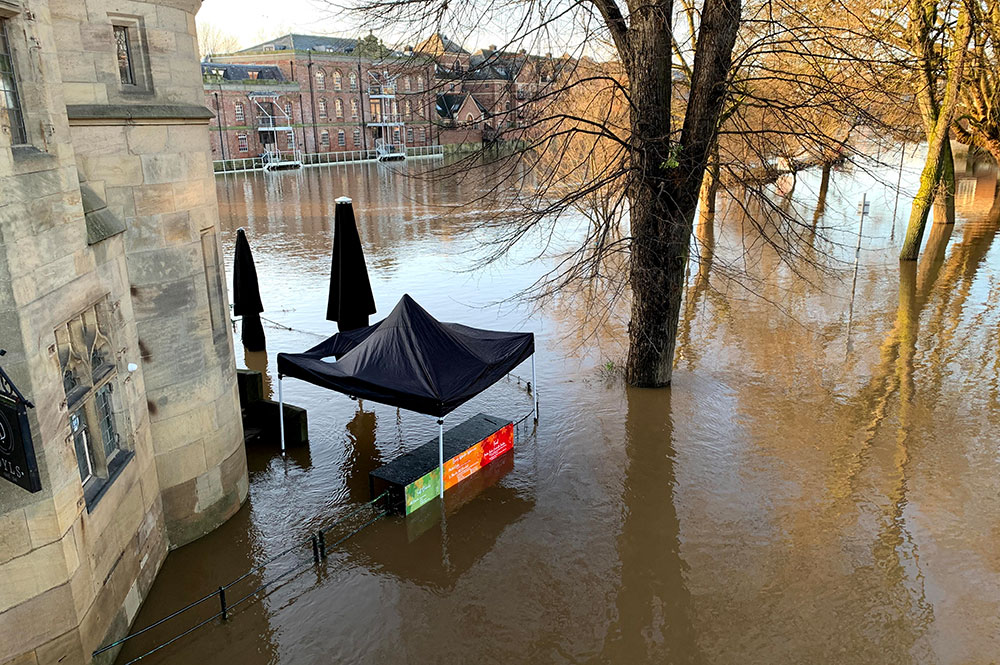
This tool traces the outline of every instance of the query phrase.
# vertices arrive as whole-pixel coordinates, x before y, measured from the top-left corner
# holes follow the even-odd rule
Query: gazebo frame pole
[[[285,440],[284,415],[283,406],[282,377],[279,373],[278,380],[279,425],[280,431],[281,451],[283,456],[285,456],[286,445]]]
[[[535,355],[533,351],[531,358],[532,384],[531,382],[533,397],[533,419],[537,424],[538,418],[538,392],[535,369]]]
[[[443,501],[444,493],[444,484],[443,451],[443,429],[444,419],[439,417],[438,421],[439,428],[439,496]]]

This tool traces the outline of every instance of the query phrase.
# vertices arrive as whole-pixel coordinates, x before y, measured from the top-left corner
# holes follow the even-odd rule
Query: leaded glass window
[[[121,84],[134,85],[135,81],[134,70],[132,60],[132,53],[128,26],[113,26],[117,58]]]
[[[110,461],[119,450],[119,441],[114,419],[114,415],[112,399],[112,387],[110,383],[104,385],[96,392],[95,401],[96,413],[106,460]]]
[[[23,112],[18,91],[17,82],[8,36],[8,19],[0,18],[0,130],[9,132],[12,145],[19,145],[27,143]]]

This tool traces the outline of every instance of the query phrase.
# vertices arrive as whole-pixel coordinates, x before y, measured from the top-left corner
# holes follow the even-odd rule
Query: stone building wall
[[[205,107],[193,32],[198,0],[0,0],[0,18],[8,35],[25,117],[23,142],[0,120],[0,346],[7,351],[0,364],[35,407],[27,412],[43,490],[33,494],[0,479],[0,663],[76,665],[90,661],[89,654],[104,641],[126,632],[168,551],[212,529],[236,511],[247,494],[247,479],[217,231],[217,207],[207,136],[210,113]],[[119,21],[135,30],[141,90],[122,90],[111,26]],[[104,436],[102,416],[107,415],[115,437]]]

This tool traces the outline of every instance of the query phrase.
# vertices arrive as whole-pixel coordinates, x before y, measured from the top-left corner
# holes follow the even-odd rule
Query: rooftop
[[[351,38],[331,37],[290,33],[237,52],[246,53],[250,52],[292,50],[299,51],[317,51],[347,54],[352,53],[357,45],[357,39]]]
[[[273,65],[237,64],[210,62],[202,62],[201,65],[203,78],[230,81],[267,81],[283,83],[287,81],[279,67]]]

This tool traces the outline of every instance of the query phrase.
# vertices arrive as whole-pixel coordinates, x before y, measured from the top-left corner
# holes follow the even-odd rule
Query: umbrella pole
[[[282,377],[279,373],[278,380],[278,391],[279,413],[279,423],[281,447],[282,454],[284,457],[286,448],[285,441],[284,415],[283,408]]]
[[[443,456],[443,429],[444,419],[438,419],[439,431],[439,476],[440,480],[439,485],[439,495],[441,499],[443,499],[444,493],[444,479]]]
[[[533,352],[531,359],[532,378],[531,382],[533,397],[533,419],[537,424],[538,418],[538,393],[535,370],[535,355]]]

